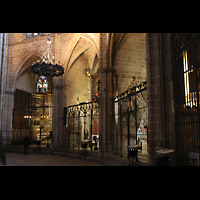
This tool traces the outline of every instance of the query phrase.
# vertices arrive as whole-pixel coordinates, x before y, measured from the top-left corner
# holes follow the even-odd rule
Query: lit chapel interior
[[[75,152],[89,151],[98,158],[117,156],[117,160],[121,159],[134,158],[150,165],[160,164],[167,165],[171,163],[178,165],[196,165],[199,161],[200,145],[200,110],[199,106],[200,84],[200,33],[194,33],[0,33],[0,149],[5,148],[9,149],[20,148],[25,137],[29,137],[32,147],[39,145],[46,151],[52,152],[56,151]]]
[[[60,124],[55,122],[58,120],[57,112],[62,112],[63,108],[73,106],[82,103],[95,102],[99,101],[99,90],[104,84],[100,78],[99,58],[100,54],[99,47],[100,37],[99,33],[31,33],[12,33],[7,35],[7,41],[10,45],[10,60],[8,60],[10,68],[9,76],[6,77],[7,84],[5,86],[13,95],[13,99],[10,100],[10,105],[14,106],[9,108],[12,113],[10,120],[11,126],[6,128],[10,133],[5,135],[7,143],[18,144],[27,134],[33,140],[42,136],[49,136],[53,131],[54,141],[49,137],[49,142],[55,145],[69,145],[69,147],[78,148],[81,140],[90,139],[93,130],[99,140],[99,119],[98,112],[94,117],[91,129],[90,116],[80,117],[79,123],[69,121],[68,127],[59,129]],[[110,54],[114,54],[110,58],[110,63],[113,69],[112,76],[110,80],[112,85],[110,89],[110,96],[114,96],[120,94],[134,86],[138,85],[146,81],[146,45],[144,33],[118,33],[106,37],[112,37],[112,48],[109,47]],[[65,72],[61,77],[47,77],[34,74],[31,70],[33,62],[40,59],[48,47],[47,37],[50,37],[52,42],[50,47],[51,53],[55,55],[56,60],[62,62]],[[76,123],[73,127],[74,134],[66,136],[67,129],[73,124],[71,123]],[[145,103],[145,96],[138,101]],[[147,123],[147,116],[142,119]],[[142,112],[147,115],[147,110]],[[142,120],[140,116],[138,123]],[[126,144],[126,139],[122,142]],[[132,123],[135,124],[134,118]],[[124,146],[123,152],[126,151]],[[132,127],[132,131],[136,129]]]

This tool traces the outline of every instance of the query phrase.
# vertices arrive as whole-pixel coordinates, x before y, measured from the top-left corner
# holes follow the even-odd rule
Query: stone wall
[[[123,37],[119,46],[117,50],[116,55],[114,59],[114,68],[116,69],[116,73],[118,76],[118,93],[121,93],[127,90],[128,86],[131,85],[135,84],[136,85],[146,80],[146,41],[145,34],[143,33],[126,33]],[[134,80],[134,84],[131,77],[135,77]]]
[[[52,85],[53,93],[53,133],[55,137],[54,146],[63,146],[63,108],[68,105],[75,104],[85,101],[90,101],[91,86],[90,79],[82,76],[84,67],[88,66],[92,69],[95,58],[98,58],[98,62],[93,73],[97,72],[101,81],[99,97],[100,103],[99,123],[100,145],[100,153],[112,152],[113,148],[113,118],[114,110],[112,104],[112,98],[115,94],[124,92],[129,86],[138,85],[140,82],[147,81],[148,111],[148,115],[150,150],[150,156],[153,160],[155,156],[154,148],[164,146],[167,140],[167,146],[171,145],[172,141],[170,125],[174,122],[170,121],[172,117],[171,112],[173,101],[171,82],[169,81],[171,72],[167,71],[171,65],[170,60],[169,43],[170,39],[168,34],[152,33],[145,34],[143,33],[56,33],[51,35],[52,44],[51,49],[56,59],[63,63],[65,73],[62,77],[54,78]],[[1,117],[2,121],[2,134],[8,144],[12,128],[12,115],[14,91],[16,87],[25,88],[21,85],[28,83],[28,76],[23,76],[26,71],[35,59],[42,56],[47,47],[46,40],[46,36],[39,36],[32,38],[26,38],[26,33],[7,33],[7,43],[6,60],[4,72],[4,80],[3,97],[1,96],[3,108]],[[3,48],[0,43],[0,50]]]
[[[74,105],[78,104],[82,102],[87,102],[91,101],[91,82],[89,77],[84,77],[83,74],[84,67],[88,66],[87,65],[84,58],[84,55],[82,55],[75,61],[71,67],[71,68],[67,74],[66,79],[65,95],[66,97],[66,106]]]
[[[30,81],[33,77],[27,73],[30,68],[32,62],[42,56],[47,48],[46,39],[46,34],[30,38],[26,38],[26,33],[7,33],[7,48],[6,61],[4,73],[4,95],[2,101],[4,106],[2,112],[2,134],[8,139],[4,139],[9,143],[9,138],[11,134],[12,128],[12,111],[14,102],[13,98],[15,89],[18,88],[30,92],[34,92],[34,88],[29,88],[31,81]],[[64,64],[63,65],[65,69],[65,73],[63,77],[53,80],[53,89],[54,93],[53,98],[54,105],[53,114],[53,127],[55,135],[56,140],[55,145],[62,145],[62,128],[60,128],[63,124],[62,120],[60,120],[63,116],[63,109],[66,105],[63,104],[64,100],[64,94],[67,94],[64,90],[65,86],[65,81],[67,74],[68,65],[74,49],[81,37],[89,41],[93,45],[96,50],[97,55],[98,53],[98,38],[99,34],[97,33],[86,34],[82,33],[58,33],[54,34],[50,34],[52,42],[51,46],[51,50],[57,60]]]

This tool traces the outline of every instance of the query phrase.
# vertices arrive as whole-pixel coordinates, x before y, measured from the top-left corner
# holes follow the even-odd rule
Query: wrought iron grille
[[[195,37],[191,38],[187,43],[182,42],[182,46],[178,45],[177,49],[180,49],[174,53],[173,58],[173,74],[174,96],[175,120],[175,128],[176,150],[177,165],[189,165],[189,152],[193,152],[200,153],[200,111],[199,107],[200,73],[200,35],[195,33]],[[179,42],[181,39],[179,37]],[[173,43],[173,37],[172,40]]]
[[[115,121],[114,128],[114,147],[116,154],[122,157],[125,157],[129,154],[127,149],[128,145],[137,144],[142,142],[142,150],[141,155],[147,156],[147,151],[148,129],[148,119],[147,96],[147,82],[143,82],[142,84],[133,87],[123,93],[119,95],[114,98]]]
[[[91,151],[94,150],[98,150],[99,144],[99,105],[97,101],[96,102],[82,103],[75,105],[69,106],[64,109],[64,119],[66,127],[64,141],[64,145],[69,149],[80,149],[82,140],[83,141],[90,141],[88,147]]]
[[[15,107],[13,110],[12,132],[11,137],[11,143],[14,144],[21,144],[26,135],[27,135],[33,144],[35,140],[38,136],[38,134],[46,134],[51,132],[52,130],[52,95],[50,94],[32,94],[31,97],[31,102],[29,98],[29,101],[30,105],[26,104],[22,104],[22,107]],[[46,144],[46,140],[42,142],[42,144]],[[50,140],[47,142],[50,143]]]

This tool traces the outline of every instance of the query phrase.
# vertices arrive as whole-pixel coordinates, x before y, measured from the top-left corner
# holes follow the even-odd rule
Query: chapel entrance
[[[131,87],[130,89],[119,95],[115,96],[114,101],[115,119],[114,124],[114,148],[116,154],[122,157],[128,157],[128,151],[127,146],[132,145],[138,144],[142,145],[142,149],[138,154],[139,158],[146,161],[148,160],[148,118],[147,95],[147,82],[144,82],[139,85]]]
[[[94,74],[91,78],[90,83],[91,81],[91,101],[89,102],[82,102],[78,104],[69,106],[64,108],[64,124],[66,128],[65,131],[64,146],[68,148],[69,149],[79,150],[84,142],[87,147],[85,148],[88,150],[94,151],[98,151],[99,149],[99,84],[99,79],[97,74]]]
[[[51,90],[52,81],[43,76],[38,77],[38,75],[31,74],[30,66],[23,71],[19,74],[15,86],[14,100],[12,125],[11,142],[12,145],[21,145],[25,136],[28,136],[32,144],[37,144],[36,140],[40,139],[44,140],[41,143],[42,145],[50,147],[51,146],[52,132],[52,105],[53,107],[52,100],[52,88]]]
[[[95,102],[81,103],[77,105],[70,106],[65,108],[65,112],[64,114],[66,118],[66,127],[67,127],[66,131],[65,146],[69,149],[79,150],[83,143],[84,141],[87,145],[86,150],[97,151],[99,148],[99,132],[98,134],[99,126],[99,108],[98,101]]]

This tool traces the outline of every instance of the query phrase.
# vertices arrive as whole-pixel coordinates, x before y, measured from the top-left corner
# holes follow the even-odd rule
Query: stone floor
[[[2,165],[5,166],[105,166],[99,162],[84,160],[77,159],[73,158],[56,155],[46,154],[30,154],[26,155],[19,153],[6,153],[6,159],[7,165]],[[1,160],[0,162],[0,166],[2,166],[1,164]]]

